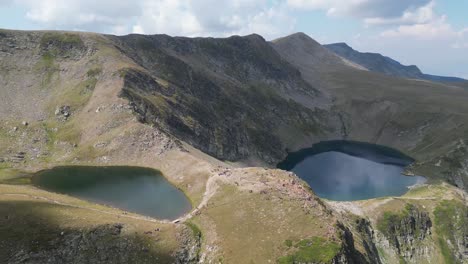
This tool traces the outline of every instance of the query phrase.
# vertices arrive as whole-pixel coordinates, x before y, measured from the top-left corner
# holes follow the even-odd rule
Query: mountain
[[[449,84],[391,77],[370,71],[333,53],[305,34],[299,33],[270,42],[257,34],[224,38],[193,38],[135,34],[120,36],[81,32],[0,30],[0,216],[0,263],[152,263],[156,260],[162,263],[387,263],[466,262],[466,204],[468,145],[468,90]],[[334,202],[320,199],[307,184],[292,173],[273,168],[289,153],[320,141],[333,139],[345,139],[375,143],[395,148],[417,160],[408,170],[428,177],[428,184],[414,189],[403,196],[348,202]],[[169,181],[186,194],[193,207],[193,211],[173,222],[154,219],[37,188],[31,185],[31,175],[40,170],[63,165],[105,166],[124,165],[158,169]]]
[[[300,32],[281,38],[272,41],[272,45],[283,57],[288,58],[288,56],[284,56],[286,53],[290,56],[295,56],[291,58],[296,64],[300,64],[301,68],[307,68],[308,72],[301,72],[303,78],[311,83],[325,95],[330,98],[329,89],[326,89],[327,84],[327,80],[323,79],[322,72],[327,71],[338,71],[341,69],[355,68],[361,70],[367,70],[367,69],[357,64],[337,55],[329,50],[322,47],[323,46],[305,34]],[[300,57],[305,53],[314,55],[312,56]]]
[[[144,36],[139,34],[120,37],[109,37],[123,54],[135,61],[143,70],[128,68],[120,70],[125,82],[121,95],[133,102],[142,121],[153,124],[187,142],[206,153],[222,160],[237,161],[249,159],[260,159],[269,163],[274,163],[283,158],[285,149],[295,147],[302,140],[316,137],[325,130],[332,130],[334,116],[320,107],[329,100],[321,92],[301,78],[301,74],[285,60],[259,35],[251,35],[243,37],[235,36],[224,39],[215,39],[172,37],[162,35]],[[287,131],[294,132],[296,138],[291,138]]]
[[[427,81],[422,82],[415,79],[396,78],[371,71],[365,71],[340,63],[322,67],[320,62],[312,63],[319,54],[326,53],[326,49],[314,40],[304,34],[293,34],[293,35],[273,41],[272,45],[287,61],[299,69],[302,75],[307,82],[326,91],[333,99],[333,110],[338,113],[343,124],[342,130],[344,138],[390,146],[402,150],[420,161],[414,166],[419,167],[421,175],[444,175],[450,182],[455,183],[462,188],[466,188],[468,180],[468,175],[460,177],[454,175],[463,175],[456,172],[452,174],[447,172],[441,173],[438,167],[433,165],[439,160],[453,159],[445,156],[456,156],[458,147],[468,134],[468,130],[464,125],[467,119],[466,115],[468,108],[460,107],[462,103],[459,99],[468,97],[466,89],[454,85]]]
[[[361,52],[355,50],[345,43],[336,43],[332,44],[328,44],[323,46],[340,56],[361,66],[371,71],[377,72],[392,76],[404,78],[410,78],[441,82],[464,82],[464,79],[456,77],[449,77],[426,74],[422,73],[418,67],[414,65],[406,66],[391,58],[377,53]]]

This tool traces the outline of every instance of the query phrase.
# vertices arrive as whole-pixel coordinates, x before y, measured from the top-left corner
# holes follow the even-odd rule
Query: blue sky
[[[452,0],[277,0],[140,0],[125,1],[104,0],[0,0],[0,28],[15,29],[46,29],[77,30],[116,34],[141,33],[149,34],[164,33],[171,35],[224,37],[235,34],[240,35],[259,33],[269,40],[299,31],[304,32],[321,43],[346,42],[357,50],[364,51],[378,52],[396,59],[405,64],[416,64],[426,73],[468,77],[468,1]]]

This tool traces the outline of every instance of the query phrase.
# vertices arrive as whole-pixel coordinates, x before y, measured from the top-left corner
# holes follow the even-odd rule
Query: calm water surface
[[[416,176],[409,177],[402,174],[404,167],[412,163],[413,159],[391,148],[366,143],[349,141],[328,141],[316,144],[310,148],[289,154],[287,158],[278,165],[279,168],[292,171],[308,183],[317,195],[324,198],[341,201],[366,199],[387,196],[399,196],[407,192],[409,186],[426,181],[424,177]]]
[[[65,194],[99,203],[110,205],[128,211],[161,219],[176,219],[191,209],[190,203],[184,194],[168,182],[158,171],[146,168],[132,167],[98,167],[76,166],[68,166],[66,167],[58,167],[48,170],[42,171],[33,177],[33,184],[39,187],[47,190]]]

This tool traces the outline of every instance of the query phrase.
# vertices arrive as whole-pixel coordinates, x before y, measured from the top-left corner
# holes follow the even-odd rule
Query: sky
[[[468,1],[464,0],[131,0],[0,0],[0,28],[27,30],[38,30],[47,29],[88,31],[120,35],[132,33],[153,34],[167,34],[175,36],[201,36],[222,37],[255,33],[259,34],[270,40],[297,32],[304,32],[321,43],[345,42],[359,51],[376,52],[389,56],[406,65],[416,64],[426,73],[462,77],[468,79],[468,12]]]

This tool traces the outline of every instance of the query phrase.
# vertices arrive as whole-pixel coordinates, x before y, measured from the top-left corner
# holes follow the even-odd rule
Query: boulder
[[[64,121],[66,121],[71,115],[71,107],[67,105],[63,105],[56,108],[55,113],[55,114],[59,120]]]

